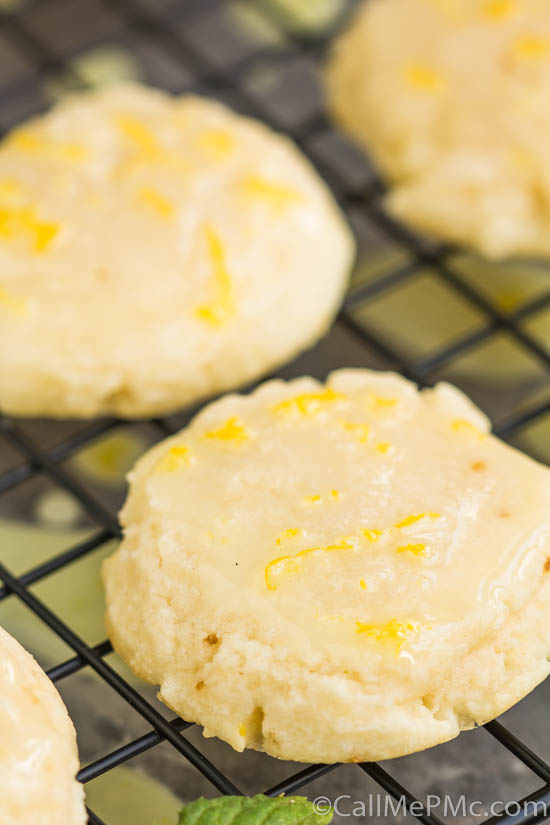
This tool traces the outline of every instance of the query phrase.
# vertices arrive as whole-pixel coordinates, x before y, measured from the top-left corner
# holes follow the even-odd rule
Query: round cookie
[[[75,732],[64,705],[54,686],[32,657],[8,634],[0,628],[0,812],[0,822],[5,825],[83,825],[87,820],[82,786],[74,780],[79,767]]]
[[[337,41],[326,72],[328,102],[335,119],[369,152],[389,180],[388,209],[397,217],[440,238],[475,247],[488,257],[550,254],[550,178],[547,161],[547,137],[550,132],[550,20],[546,0],[370,0],[362,5],[347,31]]]
[[[124,84],[73,97],[8,135],[0,148],[0,409],[12,414],[86,416],[101,414],[144,416],[170,411],[194,400],[253,379],[313,343],[328,328],[342,297],[353,255],[352,236],[325,185],[291,141],[213,101],[193,96],[176,98],[149,88]]]
[[[108,631],[116,649],[142,679],[160,685],[160,698],[186,719],[195,721],[236,748],[253,747],[282,758],[311,762],[358,761],[390,758],[435,745],[499,714],[527,693],[549,673],[550,633],[550,471],[489,434],[489,421],[458,390],[444,383],[423,392],[398,375],[343,369],[331,375],[325,386],[310,378],[267,382],[249,396],[227,396],[203,410],[186,429],[145,453],[130,476],[130,494],[121,516],[125,534],[122,545],[104,565]]]

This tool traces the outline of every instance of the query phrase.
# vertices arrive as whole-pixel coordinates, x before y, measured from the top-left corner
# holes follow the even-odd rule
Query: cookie
[[[193,96],[174,98],[158,90],[132,85],[118,85],[68,98],[49,113],[11,132],[0,146],[0,409],[12,414],[70,416],[110,414],[132,417],[167,412],[200,398],[249,381],[306,348],[327,330],[341,301],[353,255],[353,243],[349,229],[325,185],[290,140],[216,102]]]
[[[117,651],[141,678],[160,686],[160,698],[184,718],[202,724],[207,736],[217,735],[239,750],[249,746],[285,759],[313,762],[358,761],[395,757],[435,745],[496,716],[529,692],[549,672],[550,634],[550,471],[489,434],[489,420],[458,390],[445,383],[424,391],[397,375],[361,370],[340,370],[322,384],[311,378],[267,382],[249,396],[229,395],[204,409],[187,428],[145,453],[130,476],[130,495],[121,514],[125,540],[104,566],[109,634]]]
[[[550,18],[545,0],[370,0],[362,5],[347,31],[338,39],[327,67],[326,82],[329,107],[336,119],[371,155],[389,181],[388,209],[399,219],[442,239],[474,247],[488,257],[499,258],[517,254],[550,255],[550,178],[547,167],[547,136],[550,131]]]
[[[66,825],[83,825],[87,822],[82,786],[74,779],[79,767],[75,732],[64,705],[54,686],[32,657],[8,634],[0,627],[0,789],[0,822],[4,825]]]

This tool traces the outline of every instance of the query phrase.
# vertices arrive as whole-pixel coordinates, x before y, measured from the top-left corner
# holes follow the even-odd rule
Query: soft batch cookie
[[[291,141],[213,101],[193,96],[174,97],[149,88],[124,84],[73,97],[9,134],[0,146],[0,409],[16,414],[149,416],[250,380],[313,343],[329,326],[343,294],[353,253],[352,236],[326,187]]]
[[[363,5],[335,46],[326,75],[329,106],[335,117],[349,133],[368,149],[390,182],[388,206],[396,216],[438,237],[473,246],[491,258],[517,254],[550,255],[550,178],[547,161],[547,137],[550,132],[550,20],[546,0],[370,0]]]
[[[87,820],[83,799],[83,788],[74,778],[79,766],[75,732],[64,705],[54,686],[32,657],[8,634],[0,627],[0,822],[4,825],[83,825]]]
[[[160,686],[160,697],[186,719],[203,724],[206,736],[217,735],[239,750],[249,746],[286,759],[327,762],[385,759],[425,748],[456,736],[461,730],[493,718],[521,698],[548,674],[550,645],[550,471],[489,434],[489,421],[464,395],[446,383],[424,392],[398,375],[342,369],[322,384],[311,378],[267,382],[249,396],[230,395],[204,409],[187,428],[144,454],[130,477],[130,494],[122,513],[125,540],[105,565],[108,631],[116,649],[139,676]]]

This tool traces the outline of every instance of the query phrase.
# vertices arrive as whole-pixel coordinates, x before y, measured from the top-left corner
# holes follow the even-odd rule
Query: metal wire
[[[504,438],[515,438],[550,411],[550,357],[545,347],[527,330],[526,322],[550,307],[550,270],[547,290],[505,313],[453,266],[453,250],[427,243],[384,213],[380,200],[384,184],[372,173],[366,185],[347,180],[326,160],[311,150],[316,139],[334,129],[320,108],[289,126],[260,96],[252,94],[246,80],[257,65],[279,66],[282,72],[290,61],[301,59],[318,61],[333,30],[314,37],[295,28],[293,15],[276,0],[240,0],[259,11],[286,36],[283,48],[259,46],[226,67],[208,58],[185,32],[220,8],[222,0],[174,0],[159,11],[139,0],[97,0],[98,5],[115,14],[130,38],[137,36],[160,47],[174,62],[192,70],[195,88],[232,100],[239,109],[261,118],[278,131],[288,131],[325,177],[342,207],[349,212],[359,211],[365,221],[404,255],[398,264],[386,267],[375,279],[353,287],[336,322],[372,354],[420,385],[427,385],[460,358],[502,332],[536,363],[549,386],[520,409],[504,409],[495,431]],[[90,423],[49,449],[43,449],[27,434],[24,425],[6,417],[0,419],[0,434],[21,457],[21,463],[0,476],[0,495],[12,492],[39,473],[73,497],[97,528],[93,535],[16,577],[0,563],[0,600],[17,597],[71,649],[75,655],[51,668],[48,674],[55,683],[89,666],[150,725],[150,731],[83,767],[78,778],[85,783],[166,741],[222,793],[240,793],[238,787],[181,734],[190,724],[180,719],[167,720],[104,660],[113,650],[107,639],[91,648],[76,632],[29,590],[30,586],[103,547],[107,542],[120,536],[119,524],[107,508],[62,466],[63,462],[121,423],[113,419]],[[362,309],[412,282],[426,270],[455,297],[476,311],[482,319],[478,327],[424,355],[406,354],[360,316]],[[24,56],[28,69],[3,85],[0,111],[13,100],[35,92],[39,78],[62,69],[76,88],[85,83],[71,59],[79,50],[65,55],[28,23],[38,3],[29,1],[21,10],[0,15],[0,35]],[[484,728],[544,784],[526,799],[550,802],[550,766],[496,720]],[[311,765],[264,791],[268,794],[293,793],[332,771],[358,770],[350,765]],[[420,800],[381,766],[368,763],[357,766],[394,798],[405,797],[408,806]],[[532,814],[505,814],[485,820],[492,825],[533,825],[544,817],[534,810]],[[152,423],[159,438],[174,431],[172,421],[157,418]],[[438,818],[424,810],[416,817],[425,825],[442,825]],[[91,825],[110,825],[89,811]],[[53,0],[40,0],[41,11],[51,5]]]

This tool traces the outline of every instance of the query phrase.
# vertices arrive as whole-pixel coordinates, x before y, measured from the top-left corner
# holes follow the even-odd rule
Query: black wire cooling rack
[[[119,43],[137,51],[146,62],[145,78],[172,91],[195,90],[216,96],[245,113],[257,116],[278,130],[289,132],[325,177],[356,229],[362,253],[368,257],[372,249],[385,251],[374,269],[359,268],[336,324],[364,353],[364,365],[385,365],[424,385],[446,376],[461,384],[461,373],[455,365],[503,339],[529,364],[537,377],[535,384],[497,393],[491,406],[487,387],[478,388],[481,401],[496,421],[496,434],[517,444],[550,414],[550,356],[543,336],[537,333],[536,321],[550,308],[550,266],[547,284],[508,307],[489,296],[480,281],[473,282],[457,262],[456,251],[427,241],[394,222],[381,207],[382,184],[368,163],[339,135],[323,112],[316,73],[327,43],[351,6],[343,0],[327,28],[320,32],[301,25],[288,1],[267,0],[29,0],[11,8],[4,0],[0,17],[0,126],[2,130],[45,107],[47,83],[60,76],[74,89],[86,85],[75,58],[95,45]],[[110,419],[81,425],[71,435],[46,450],[30,435],[26,422],[0,418],[0,435],[20,459],[0,477],[0,495],[11,493],[39,474],[76,499],[96,528],[92,536],[17,576],[0,563],[0,600],[19,599],[71,649],[73,655],[48,671],[54,683],[89,667],[144,719],[150,731],[83,767],[78,777],[85,783],[166,741],[222,794],[240,793],[240,789],[182,734],[191,725],[180,719],[167,719],[105,660],[112,650],[108,640],[91,647],[32,591],[31,586],[121,536],[115,514],[65,466],[65,461],[121,423]],[[402,342],[402,316],[381,329],[376,311],[387,300],[428,277],[433,290],[444,291],[447,301],[464,309],[476,320],[425,352]],[[485,818],[485,823],[517,825],[542,821],[550,804],[550,766],[497,720],[484,728],[542,784],[510,813]],[[392,767],[368,763],[357,765],[310,765],[265,791],[270,795],[295,793],[331,771],[344,772],[362,770],[388,795],[416,804],[416,818],[427,825],[441,825],[441,820],[422,805],[421,796],[405,788],[392,774]],[[279,35],[275,38],[237,38],[227,25],[227,15],[236,4]],[[430,305],[429,292],[415,309],[419,330],[437,310]],[[175,430],[173,419],[157,419],[149,423],[159,439]],[[531,453],[540,453],[535,439],[526,443]],[[177,424],[181,426],[194,411],[184,411]],[[102,820],[90,810],[90,823],[102,825]],[[523,802],[544,803],[526,810]],[[476,381],[467,389],[476,394]]]

